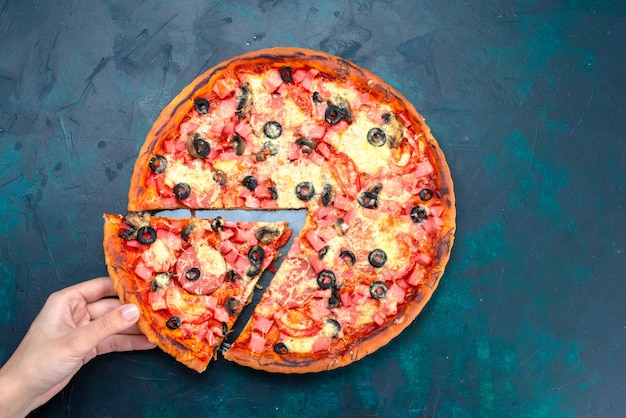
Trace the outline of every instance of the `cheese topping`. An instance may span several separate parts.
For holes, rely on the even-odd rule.
[[[206,243],[202,243],[195,247],[197,253],[197,257],[201,264],[202,270],[208,272],[213,276],[219,277],[224,276],[227,272],[227,264],[220,252]]]

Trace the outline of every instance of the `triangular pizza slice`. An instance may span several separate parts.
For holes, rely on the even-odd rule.
[[[244,306],[250,301],[256,284],[261,275],[280,256],[278,249],[288,242],[291,232],[286,222],[229,222],[220,217],[209,219],[176,219],[151,216],[149,212],[132,212],[126,215],[104,215],[104,250],[110,276],[120,299],[125,303],[135,303],[140,309],[141,315],[138,326],[149,340],[187,366],[199,372],[204,371]]]

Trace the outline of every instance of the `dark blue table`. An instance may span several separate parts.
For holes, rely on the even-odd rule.
[[[102,249],[102,212],[125,213],[129,180],[141,143],[159,111],[193,78],[216,63],[243,52],[273,46],[298,46],[335,53],[376,73],[406,95],[424,115],[447,156],[455,182],[458,207],[458,233],[452,257],[440,287],[417,321],[385,348],[342,370],[306,376],[271,375],[217,360],[204,375],[195,374],[160,352],[115,354],[97,358],[81,370],[67,388],[33,416],[288,416],[626,416],[626,287],[625,278],[626,70],[626,7],[622,1],[425,1],[206,1],[173,2],[154,0],[51,1],[1,0],[0,13],[0,364],[7,360],[51,291],[106,273]]]

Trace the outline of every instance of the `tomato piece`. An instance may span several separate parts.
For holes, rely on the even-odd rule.
[[[354,199],[361,188],[360,183],[359,172],[354,162],[346,154],[340,153],[330,154],[328,158],[330,168],[333,176],[346,196]]]

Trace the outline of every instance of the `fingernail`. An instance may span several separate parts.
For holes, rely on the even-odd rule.
[[[139,315],[139,311],[136,305],[132,304],[127,304],[123,306],[122,305],[121,311],[122,317],[127,321],[131,321],[136,319]]]

